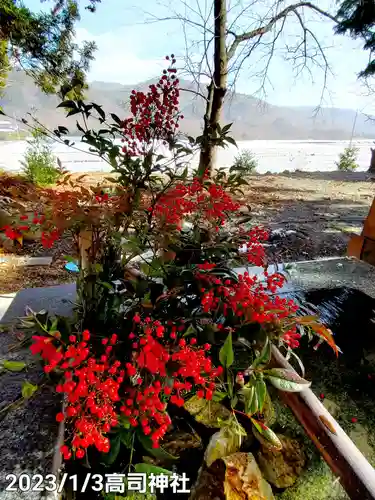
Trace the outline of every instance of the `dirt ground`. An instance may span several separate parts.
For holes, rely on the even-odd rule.
[[[282,263],[324,257],[345,255],[350,236],[361,233],[364,220],[375,195],[375,181],[365,173],[317,172],[296,172],[276,175],[253,175],[250,179],[250,184],[243,198],[254,223],[267,225],[272,231],[268,250],[272,259]],[[71,242],[64,240],[50,254],[54,256],[52,266],[21,268],[11,267],[6,264],[0,264],[0,293],[10,293],[26,287],[49,286],[74,280],[74,276],[70,275],[64,268],[65,261],[63,257],[71,252]],[[40,246],[35,244],[23,249],[22,253],[33,255],[45,255],[46,253]],[[85,181],[89,184],[100,183],[106,175],[95,173],[88,175]]]
[[[365,173],[317,172],[297,172],[279,175],[252,176],[251,187],[244,201],[250,206],[254,222],[259,222],[269,227],[273,232],[271,236],[271,252],[277,261],[286,262],[315,259],[320,257],[341,256],[345,255],[349,239],[355,234],[361,234],[364,219],[368,214],[372,201],[375,196],[375,181]]]

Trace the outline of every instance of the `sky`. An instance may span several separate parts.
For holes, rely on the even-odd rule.
[[[209,12],[210,0],[188,0],[184,5],[182,0],[175,0],[168,5],[162,0],[143,0],[137,4],[136,0],[102,0],[94,14],[82,9],[81,19],[76,28],[77,41],[88,40],[96,42],[98,48],[89,75],[89,80],[115,82],[128,85],[135,84],[158,75],[164,67],[166,54],[175,53],[179,64],[183,66],[187,43],[193,61],[197,61],[202,52],[202,42],[199,46],[193,42],[203,39],[200,29],[187,28],[185,33],[179,20],[168,20],[157,22],[150,22],[154,17],[165,18],[174,16],[173,10],[183,15],[187,13],[193,21],[198,19],[194,11],[199,9],[203,14]],[[323,106],[357,109],[366,113],[375,113],[375,98],[370,96],[357,77],[358,72],[366,66],[369,55],[361,49],[361,43],[345,36],[333,35],[333,23],[306,12],[304,16],[305,24],[321,43],[332,71],[328,76],[326,84],[327,89],[322,96],[324,71],[317,67],[313,67],[313,81],[307,70],[296,78],[296,64],[285,59],[286,47],[296,47],[301,40],[301,28],[295,16],[290,16],[275,47],[275,54],[268,68],[268,78],[260,92],[262,80],[259,74],[266,66],[270,45],[253,52],[252,56],[244,62],[236,80],[236,91],[260,97],[275,105],[284,106]],[[276,2],[269,0],[228,0],[230,10],[227,21],[232,22],[245,6],[251,6],[239,17],[234,26],[238,32],[254,27],[266,13],[268,5]],[[51,5],[46,2],[41,4],[39,0],[24,0],[25,5],[34,10],[44,9]],[[316,4],[333,12],[334,0],[316,0]],[[310,34],[309,53],[314,54],[316,46]],[[283,1],[284,6],[293,2]]]

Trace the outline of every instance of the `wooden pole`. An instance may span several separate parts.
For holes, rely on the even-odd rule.
[[[79,266],[82,271],[87,271],[90,266],[90,250],[92,245],[93,239],[93,234],[92,230],[82,230],[79,235],[79,248],[80,256],[79,254],[80,262],[80,266]]]

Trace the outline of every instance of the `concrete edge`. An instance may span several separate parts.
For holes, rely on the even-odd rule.
[[[53,474],[56,478],[57,490],[53,492],[45,492],[45,495],[42,497],[46,500],[59,500],[63,497],[64,489],[60,492],[58,491],[59,483],[60,478],[63,466],[62,455],[60,449],[64,442],[65,430],[65,422],[63,421],[59,423],[52,461],[52,465],[51,467],[50,474]],[[65,397],[62,403],[62,412],[65,412],[67,402]]]

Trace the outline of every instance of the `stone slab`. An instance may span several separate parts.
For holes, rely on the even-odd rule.
[[[0,265],[12,265],[18,267],[41,266],[47,266],[51,265],[52,261],[52,257],[29,257],[9,255],[0,256]]]
[[[295,290],[306,290],[327,288],[346,287],[357,289],[374,298],[375,298],[375,267],[363,261],[350,257],[331,257],[307,261],[303,261],[292,263],[285,265],[273,265],[268,268],[268,273],[277,272],[286,273],[288,278],[285,285],[279,292],[289,292]],[[243,274],[246,270],[251,274],[257,274],[261,280],[263,276],[263,268],[259,267],[254,267],[248,268],[235,268],[235,272]]]
[[[7,311],[11,305],[16,295],[16,293],[12,293],[8,294],[0,294],[0,322],[5,315]]]
[[[46,386],[39,389],[35,396],[21,405],[9,411],[1,412],[2,409],[16,401],[21,397],[21,389],[23,381],[27,380],[32,383],[39,385],[43,378],[43,373],[41,365],[35,361],[28,348],[14,350],[14,346],[19,340],[16,328],[9,327],[5,332],[0,333],[0,361],[4,360],[23,361],[27,363],[27,369],[19,373],[4,372],[0,374],[0,500],[37,500],[46,499],[42,492],[26,491],[5,491],[10,482],[6,478],[8,474],[14,474],[18,477],[22,474],[27,474],[31,477],[36,474],[46,475],[52,472],[56,462],[59,434],[59,426],[55,419],[55,414],[61,409],[62,403],[61,396],[54,392],[51,388]],[[25,315],[26,305],[36,311],[45,310],[63,315],[71,315],[76,294],[75,284],[42,288],[26,289],[14,294],[0,295],[0,324],[10,324],[19,317]]]
[[[328,288],[347,287],[359,290],[375,299],[375,267],[363,261],[353,258],[330,258],[294,263],[289,270],[290,280],[289,285],[296,289],[306,290]]]
[[[36,312],[43,309],[53,313],[65,316],[71,316],[73,309],[73,304],[76,299],[76,288],[75,284],[61,285],[46,287],[24,289],[14,294],[0,295],[0,323],[8,323],[20,317],[25,316],[27,306]]]

